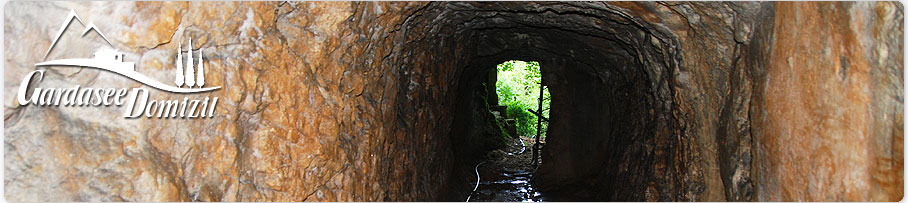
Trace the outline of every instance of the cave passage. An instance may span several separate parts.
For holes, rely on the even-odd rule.
[[[536,112],[542,112],[543,117],[548,117],[550,97],[547,89],[541,88],[543,84],[540,63],[533,61],[509,60],[497,65],[490,73],[488,84],[494,84],[494,89],[489,89],[489,102],[494,119],[493,125],[497,125],[501,130],[501,145],[478,159],[474,171],[477,177],[466,201],[528,202],[533,202],[546,200],[540,192],[536,190],[531,181],[539,160],[539,155],[536,146],[540,146],[544,139],[547,119],[540,119]],[[533,157],[537,158],[535,163]]]
[[[869,36],[901,36],[901,25],[879,17],[902,18],[889,4],[728,2],[435,2],[417,8],[401,27],[407,36],[399,53],[417,53],[400,57],[399,96],[399,115],[417,115],[401,122],[416,127],[405,135],[442,135],[418,139],[419,151],[441,154],[419,158],[422,172],[448,174],[449,195],[437,199],[460,201],[478,195],[480,201],[731,201],[819,199],[824,200],[901,199],[901,121],[886,116],[901,117],[901,65],[888,50],[900,43],[885,43]],[[523,141],[509,141],[508,130],[524,136],[532,130],[513,114],[535,108],[516,110],[501,106],[497,84],[498,64],[520,61],[539,63],[539,75],[551,97],[539,168],[521,168],[532,164],[503,165]],[[477,171],[495,181],[500,176],[511,185],[499,190],[525,195],[502,197],[480,191],[474,192]],[[849,182],[867,186],[858,191],[844,186]],[[838,188],[837,192],[816,192],[810,190],[826,187]],[[888,54],[875,62],[861,57]],[[855,17],[844,10],[877,17]],[[858,114],[861,118],[844,118],[845,112]],[[889,188],[884,192],[867,192],[875,188]],[[815,152],[823,152],[822,159],[813,159]],[[451,167],[434,167],[439,163],[450,163]],[[816,30],[802,32],[800,26]],[[870,174],[852,178],[851,174]],[[838,155],[841,150],[852,154]],[[808,159],[815,162],[791,161]]]
[[[493,101],[497,100],[497,105],[493,106],[496,116],[500,116],[506,121],[504,124],[508,130],[507,133],[512,138],[522,137],[533,138],[540,134],[540,139],[544,139],[548,122],[547,119],[539,119],[537,112],[541,112],[543,118],[547,118],[549,115],[551,95],[548,88],[542,88],[543,84],[540,63],[533,61],[528,62],[517,60],[508,60],[496,66],[495,92],[497,97],[488,98]]]
[[[457,162],[451,181],[458,181],[462,192],[449,200],[461,201],[474,194],[482,201],[541,201],[642,200],[646,185],[658,183],[668,192],[676,181],[672,174],[678,172],[679,167],[664,167],[675,164],[678,139],[672,137],[671,132],[678,127],[672,114],[675,110],[669,89],[675,75],[667,73],[676,65],[676,49],[671,38],[663,37],[649,27],[629,24],[626,18],[605,13],[601,16],[590,16],[583,12],[553,12],[542,10],[501,10],[498,4],[458,3],[444,7],[458,13],[490,17],[466,24],[465,31],[474,40],[458,42],[467,46],[475,46],[476,53],[465,59],[458,85],[457,100],[451,133],[454,155]],[[544,143],[539,149],[541,164],[534,168],[531,159],[535,141],[529,139],[510,139],[509,133],[534,139],[538,120],[532,111],[538,110],[539,82],[545,86],[543,100],[549,107],[545,108],[543,127]],[[538,67],[538,81],[523,79],[521,88],[505,89],[498,85],[504,82],[513,82],[506,71],[522,70]],[[476,187],[476,171],[492,180]],[[612,24],[611,30],[600,30],[601,23]],[[521,149],[524,140],[527,148],[525,154],[514,154]],[[540,7],[549,8],[545,3],[539,3]],[[472,8],[458,11],[460,6]],[[670,196],[665,196],[663,200],[672,200]]]

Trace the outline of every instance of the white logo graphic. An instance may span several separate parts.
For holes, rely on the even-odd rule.
[[[34,70],[25,77],[20,84],[17,99],[19,105],[52,106],[119,106],[126,105],[123,117],[128,118],[159,118],[163,119],[178,118],[212,118],[216,112],[215,110],[219,97],[192,98],[188,95],[180,99],[151,100],[149,91],[144,88],[119,88],[92,88],[79,85],[68,88],[38,87],[34,79],[39,82],[44,78],[45,70]],[[136,71],[136,64],[132,62],[124,62],[125,54],[115,49],[106,36],[97,28],[93,22],[89,22],[81,36],[93,30],[100,35],[111,48],[102,48],[94,52],[90,58],[74,58],[53,60],[34,64],[39,67],[44,66],[48,67],[59,66],[95,68],[119,74],[148,86],[172,93],[200,93],[220,89],[220,86],[205,88],[204,66],[202,49],[198,49],[197,64],[194,60],[192,42],[190,38],[185,58],[181,42],[178,46],[174,86],[159,82]],[[57,44],[64,32],[74,20],[80,24],[85,25],[82,20],[72,9],[44,56],[45,59]]]
[[[124,62],[124,53],[118,51],[114,49],[101,49],[96,51],[92,54],[92,58],[75,58],[47,61],[35,64],[37,66],[70,66],[94,68],[113,72],[124,76],[149,86],[165,91],[176,93],[194,93],[212,91],[220,88],[220,86],[216,87],[203,88],[204,82],[204,72],[201,48],[199,51],[197,70],[197,74],[194,74],[191,40],[190,38],[185,70],[185,74],[183,69],[182,48],[181,43],[178,52],[176,78],[176,86],[167,85],[135,71],[135,62]],[[79,16],[72,9],[66,20],[45,54],[45,58],[55,46],[69,25],[74,19],[81,24],[84,24]],[[109,44],[111,43],[104,34],[95,26],[93,22],[89,22],[82,34],[82,37],[91,30],[95,31]],[[186,88],[181,87],[185,84]],[[191,87],[199,87],[194,89]]]
[[[198,78],[194,79],[193,74],[193,59],[191,47],[192,47],[192,41],[190,37],[189,42],[189,50],[187,50],[187,58],[188,58],[186,62],[187,66],[184,73],[183,65],[183,61],[182,55],[183,55],[181,42],[178,46],[178,53],[176,63],[176,78],[175,83],[179,88],[185,84],[189,87],[196,85],[200,88],[204,86],[204,69],[202,51],[203,50],[199,49],[199,57],[197,68],[198,68],[197,77]]]

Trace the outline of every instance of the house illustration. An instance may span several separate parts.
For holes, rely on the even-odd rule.
[[[116,50],[112,49],[100,49],[92,54],[92,60],[101,63],[120,69],[127,70],[135,71],[135,63],[131,62],[124,62],[123,59],[125,54]]]
[[[117,50],[107,49],[101,49],[103,50],[99,50],[92,54],[92,58],[97,59],[112,60],[120,62],[123,62],[123,59],[124,53],[116,51]]]
[[[205,77],[204,62],[201,48],[197,49],[198,54],[194,61],[191,39],[189,39],[189,47],[184,51],[181,44],[179,45],[176,63],[177,67],[175,82],[176,86],[167,85],[136,71],[136,62],[126,62],[125,53],[114,48],[112,43],[108,39],[96,26],[92,21],[85,25],[73,9],[70,13],[51,43],[44,55],[45,60],[57,44],[65,32],[70,27],[69,24],[76,22],[85,26],[82,36],[91,31],[95,31],[110,47],[105,47],[98,49],[91,54],[91,57],[83,58],[69,58],[57,59],[36,63],[35,67],[51,67],[60,66],[93,68],[112,72],[126,77],[146,85],[162,90],[175,93],[190,93],[205,92],[220,89],[220,87],[211,87],[205,88]],[[198,89],[193,89],[193,87],[198,87]],[[198,61],[197,65],[193,62]],[[186,56],[182,56],[185,52]]]

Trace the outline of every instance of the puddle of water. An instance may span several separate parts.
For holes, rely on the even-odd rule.
[[[474,193],[471,201],[483,202],[484,201],[511,202],[539,202],[544,201],[542,194],[538,192],[529,180],[530,180],[532,174],[529,172],[519,172],[513,173],[503,172],[495,176],[483,177],[484,181],[481,181],[475,195]]]
[[[537,190],[530,180],[532,179],[534,169],[531,163],[531,153],[528,153],[530,147],[524,145],[522,139],[514,139],[508,149],[496,152],[494,151],[489,153],[484,161],[475,168],[481,179],[478,185],[476,185],[475,175],[469,185],[476,187],[475,191],[469,197],[469,201],[474,202],[536,202],[547,201],[543,194]],[[502,154],[497,156],[495,153]]]

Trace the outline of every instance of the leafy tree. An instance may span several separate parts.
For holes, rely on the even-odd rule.
[[[508,112],[508,117],[516,119],[518,134],[522,136],[535,137],[536,135],[537,116],[527,110],[537,111],[539,107],[539,96],[541,77],[540,67],[538,62],[528,62],[515,60],[511,60],[498,65],[497,67],[498,71],[496,88],[499,99],[499,105],[507,106]],[[546,88],[543,93],[543,115],[548,119],[550,100],[551,96]],[[544,138],[547,122],[542,122],[543,127],[542,138]]]

